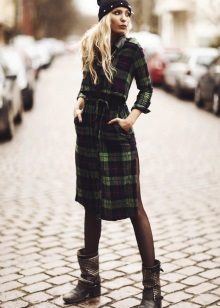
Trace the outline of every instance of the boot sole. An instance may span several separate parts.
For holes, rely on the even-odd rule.
[[[95,298],[101,296],[101,287],[96,288],[98,287],[95,288],[89,291],[87,296],[81,299],[77,300],[65,300],[63,299],[65,304],[72,304],[79,303],[85,301],[89,299]]]

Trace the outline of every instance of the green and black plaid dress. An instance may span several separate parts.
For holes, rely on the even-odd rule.
[[[126,102],[128,94],[133,78],[135,78],[139,91],[137,99],[132,108],[137,109],[144,113],[150,112],[149,108],[152,91],[152,87],[143,51],[135,39],[127,38],[122,35],[115,46],[112,55],[112,62],[116,70],[114,77],[113,84],[109,83],[105,76],[101,65],[97,59],[95,64],[99,79],[98,85],[94,85],[88,72],[84,72],[84,76],[78,97],[83,97],[85,100],[85,106],[83,110],[82,117],[83,121],[79,122],[77,117],[74,120],[77,137],[75,153],[76,165],[76,195],[75,199],[87,209],[95,212],[98,218],[106,220],[115,220],[124,219],[135,215],[137,208],[137,198],[139,193],[139,168],[138,155],[134,133],[132,128],[127,132],[120,127],[119,124],[108,125],[107,122],[116,117],[125,118],[129,115],[129,111]]]

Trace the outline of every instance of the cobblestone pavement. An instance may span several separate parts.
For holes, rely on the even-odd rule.
[[[79,59],[72,56],[58,58],[50,69],[42,73],[37,89],[35,109],[25,114],[23,124],[17,128],[14,140],[0,144],[0,233],[0,296],[1,308],[39,307],[44,308],[63,307],[62,294],[68,291],[76,281],[79,273],[75,251],[83,245],[83,208],[74,202],[75,184],[74,148],[75,138],[72,114],[73,101],[78,91],[81,77],[77,73],[79,69]],[[197,109],[190,101],[181,101],[159,89],[155,89],[150,114],[141,116],[135,126],[135,131],[138,144],[141,167],[141,183],[143,199],[153,230],[157,258],[161,260],[164,271],[162,278],[164,301],[163,307],[184,308],[210,307],[215,308],[220,307],[220,270],[219,265],[220,257],[219,236],[220,172],[220,119],[207,112]],[[109,307],[116,308],[131,307],[139,303],[141,295],[141,264],[131,223],[128,219],[115,222],[103,222],[103,230],[100,245],[100,262],[103,295],[99,298],[76,307]],[[133,86],[129,102],[134,101],[137,92]]]

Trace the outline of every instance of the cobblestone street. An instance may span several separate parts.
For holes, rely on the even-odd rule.
[[[42,72],[37,86],[35,108],[24,115],[23,123],[17,127],[14,139],[10,142],[1,142],[0,149],[0,301],[0,308],[20,308],[24,307],[47,308],[64,307],[62,295],[71,289],[77,280],[79,273],[76,252],[83,244],[83,225],[84,211],[81,205],[75,204],[75,170],[74,159],[75,131],[73,121],[73,104],[79,90],[81,78],[78,57],[69,55],[56,59],[51,68]],[[182,101],[161,89],[155,88],[151,108],[151,113],[140,117],[134,127],[138,146],[141,169],[141,183],[142,199],[152,227],[155,244],[156,257],[161,261],[164,272],[161,272],[163,303],[163,307],[183,308],[220,307],[220,229],[219,225],[220,183],[220,119],[205,111],[200,110],[190,101]],[[135,306],[140,302],[142,288],[141,261],[130,219],[113,222],[103,221],[103,229],[100,244],[100,273],[102,281],[102,297],[72,307],[98,307],[127,308]],[[128,105],[133,104],[138,91],[133,83]]]

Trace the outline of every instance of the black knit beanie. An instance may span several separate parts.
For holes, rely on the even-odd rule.
[[[100,8],[99,7],[99,11],[98,15],[99,21],[106,15],[114,9],[118,7],[123,7],[127,8],[130,12],[131,14],[131,6],[128,2],[127,0],[97,0],[97,2]]]

